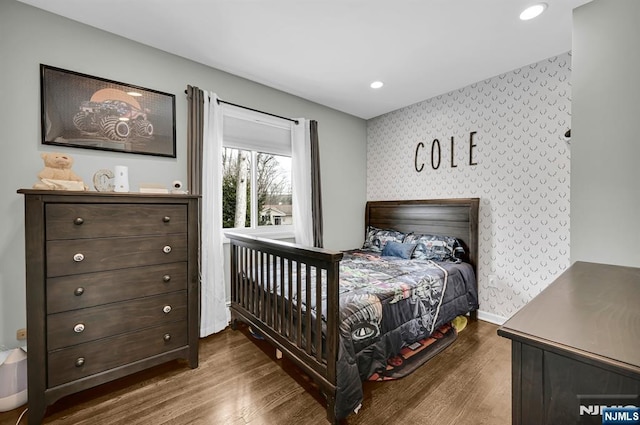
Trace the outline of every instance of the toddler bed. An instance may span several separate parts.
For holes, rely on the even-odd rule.
[[[365,214],[365,242],[361,250],[338,252],[228,232],[231,245],[231,310],[233,327],[238,320],[248,324],[307,373],[327,397],[327,417],[332,424],[359,408],[362,398],[362,381],[386,365],[386,361],[403,347],[428,336],[441,325],[459,315],[475,311],[478,306],[475,266],[477,261],[478,198],[466,199],[391,201],[367,202]]]

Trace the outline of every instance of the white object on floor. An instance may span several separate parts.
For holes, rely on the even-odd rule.
[[[4,412],[12,410],[26,403],[27,401],[27,355],[23,349],[19,348],[0,352],[0,412]]]

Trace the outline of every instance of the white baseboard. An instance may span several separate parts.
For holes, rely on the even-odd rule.
[[[480,310],[479,311],[478,309],[477,314],[478,319],[492,323],[497,325],[501,325],[505,323],[508,318],[491,313]]]

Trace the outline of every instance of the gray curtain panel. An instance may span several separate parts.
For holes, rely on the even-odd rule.
[[[321,181],[319,147],[318,128],[318,123],[314,120],[310,120],[311,157],[312,189],[312,214],[313,228],[314,246],[321,248],[323,247],[323,221],[322,206]]]
[[[187,171],[188,175],[187,188],[190,194],[202,195],[202,168],[203,146],[203,130],[204,108],[204,92],[198,88],[188,85],[187,88],[188,111],[187,148],[188,158]]]

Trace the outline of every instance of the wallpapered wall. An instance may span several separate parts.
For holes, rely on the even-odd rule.
[[[509,317],[541,291],[569,266],[569,234],[570,146],[563,136],[570,127],[571,101],[571,54],[566,53],[369,120],[367,127],[367,200],[380,200],[477,197],[481,198],[479,220],[479,261],[478,270],[481,316],[498,321]]]

